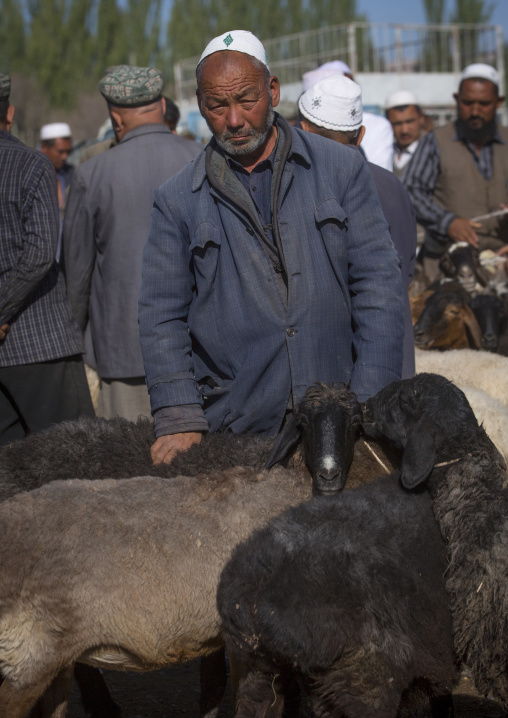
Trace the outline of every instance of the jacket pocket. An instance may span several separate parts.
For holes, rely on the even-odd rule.
[[[189,248],[192,254],[192,265],[198,291],[202,286],[206,286],[214,281],[216,275],[217,267],[221,244],[221,232],[216,226],[209,222],[202,222],[196,229],[190,243]]]
[[[347,222],[348,218],[344,210],[334,197],[326,199],[315,208],[314,213],[315,221],[323,239],[327,253],[333,266],[336,266],[336,262],[340,262],[346,255],[347,250],[346,243]]]

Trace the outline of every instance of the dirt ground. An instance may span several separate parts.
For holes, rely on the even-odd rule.
[[[198,718],[199,684],[199,665],[198,660],[173,668],[145,674],[122,673],[110,671],[104,674],[113,697],[122,709],[122,718]],[[464,675],[454,693],[455,718],[508,718],[495,701],[478,697],[470,680]],[[80,704],[78,692],[74,688],[67,718],[86,718]],[[219,714],[219,718],[232,718],[233,714],[229,690],[228,689]]]

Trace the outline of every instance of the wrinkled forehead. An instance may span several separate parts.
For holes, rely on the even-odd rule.
[[[252,57],[244,53],[229,51],[220,51],[206,57],[197,68],[197,76],[199,89],[204,92],[223,91],[229,86],[236,86],[242,84],[251,85],[257,85],[264,82],[267,74],[267,69],[263,67]]]

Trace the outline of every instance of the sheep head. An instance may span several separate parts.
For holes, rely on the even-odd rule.
[[[467,292],[459,286],[454,284],[447,284],[440,287],[427,298],[423,310],[414,326],[414,333],[415,345],[422,349],[448,349],[471,348],[482,349],[482,337],[480,327],[469,305],[470,298]]]
[[[440,260],[439,267],[445,277],[456,279],[468,292],[473,292],[479,287],[485,287],[488,281],[488,274],[482,266],[480,261],[479,250],[465,242],[458,242],[450,247],[444,254]]]
[[[499,297],[488,294],[479,294],[471,300],[470,306],[480,327],[482,336],[482,348],[487,351],[497,352],[499,344],[499,337],[506,332],[508,320],[508,315],[505,304]]]
[[[401,467],[401,482],[406,489],[415,488],[430,476],[436,464],[464,457],[473,450],[486,449],[495,460],[504,465],[503,459],[478,422],[463,392],[444,377],[436,374],[420,374],[411,379],[393,382],[368,400],[362,407],[362,426],[368,437],[384,439],[403,451]]]
[[[312,474],[314,492],[318,494],[328,494],[343,490],[353,458],[355,442],[358,435],[361,416],[360,406],[355,394],[343,384],[328,385],[317,384],[308,388],[302,400],[289,418],[274,444],[266,463],[266,468],[283,461],[298,442],[302,441],[303,451],[306,462]]]

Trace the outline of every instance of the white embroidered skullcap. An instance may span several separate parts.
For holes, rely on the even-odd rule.
[[[304,92],[311,88],[317,82],[328,77],[347,74],[352,74],[348,65],[342,61],[333,61],[325,63],[316,69],[305,73],[302,77],[303,89]]]
[[[416,96],[412,92],[404,90],[399,90],[389,95],[385,103],[385,109],[386,111],[392,108],[410,105],[419,105]]]
[[[319,81],[303,94],[299,100],[299,107],[303,116],[315,125],[329,130],[352,131],[359,129],[362,125],[363,111],[361,91],[359,85],[345,76],[337,74]]]
[[[209,42],[202,54],[198,64],[202,62],[206,57],[217,52],[228,50],[244,53],[254,57],[268,67],[267,56],[263,45],[257,37],[249,31],[239,30],[233,30],[216,37]]]
[[[41,141],[57,139],[58,138],[70,138],[72,134],[70,126],[66,123],[58,122],[42,125],[40,136]]]
[[[468,66],[463,70],[461,77],[461,81],[472,78],[479,78],[488,80],[498,86],[500,82],[499,74],[495,68],[490,65],[482,63],[476,63]]]

